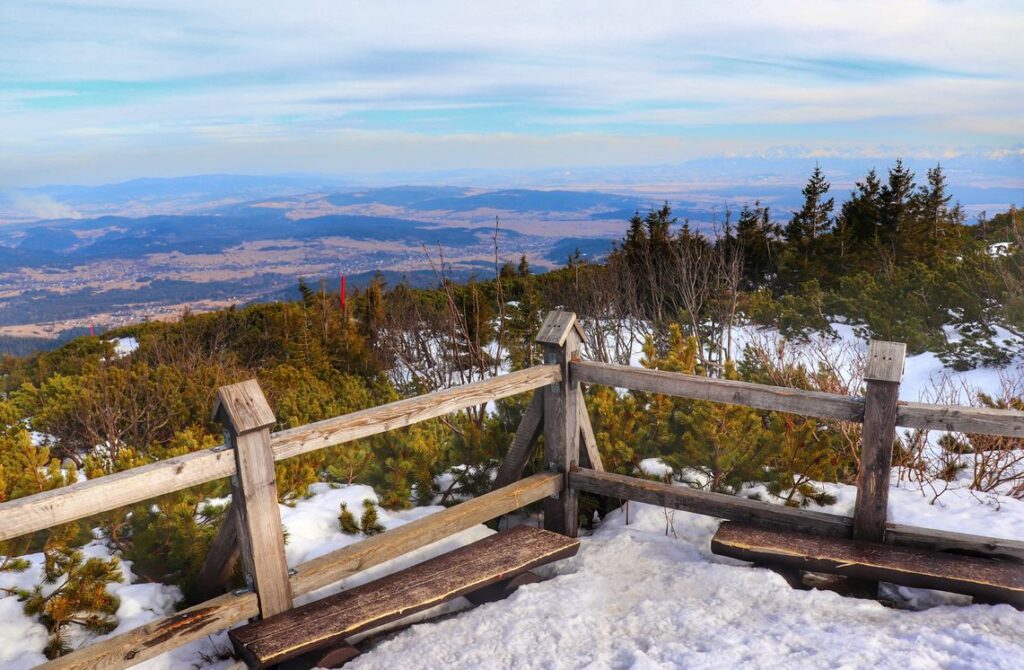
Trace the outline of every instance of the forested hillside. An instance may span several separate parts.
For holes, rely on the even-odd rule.
[[[1017,209],[969,223],[955,203],[938,165],[919,180],[898,162],[884,174],[868,173],[839,208],[823,172],[815,170],[803,191],[804,204],[797,212],[775,212],[755,202],[727,215],[714,235],[697,232],[665,206],[624,221],[624,237],[606,259],[596,264],[575,253],[560,270],[535,275],[525,260],[504,261],[498,249],[493,272],[465,283],[454,283],[439,264],[436,289],[375,281],[339,310],[339,296],[301,283],[302,301],[259,305],[183,317],[174,323],[147,323],[75,340],[54,351],[0,361],[0,502],[220,444],[220,428],[209,416],[217,387],[254,377],[261,382],[282,429],[541,362],[533,338],[547,309],[562,308],[579,313],[588,335],[583,354],[591,359],[851,394],[859,392],[859,375],[837,362],[853,353],[828,344],[834,323],[852,326],[859,335],[907,342],[910,352],[935,351],[950,368],[1006,367],[1024,352],[1024,215]],[[733,495],[755,481],[789,506],[828,502],[822,482],[850,482],[857,469],[858,426],[695,401],[591,387],[586,397],[606,469],[635,474],[645,459],[660,458],[670,479]],[[92,529],[146,581],[178,584],[193,599],[194,579],[223,514],[227,483],[220,482],[0,545],[0,572],[25,569],[17,556],[45,551],[47,584],[10,593],[51,632],[50,656],[66,651],[75,630],[110,631],[117,605],[101,586],[116,578],[116,565],[75,549],[93,538]],[[278,489],[285,505],[301,500],[314,482],[370,484],[388,509],[453,501],[485,491],[525,408],[526,397],[511,400],[277,463]],[[1010,439],[944,436],[938,456],[923,448],[923,435],[903,438],[896,458],[908,476],[941,481],[969,471],[972,488],[1024,497],[1021,445]],[[375,533],[372,505],[365,510],[338,510],[344,531]],[[973,396],[960,401],[1023,408],[1020,380],[1008,379],[1003,397]],[[585,524],[592,524],[597,503],[584,501]],[[117,348],[118,338],[134,338],[138,347]]]

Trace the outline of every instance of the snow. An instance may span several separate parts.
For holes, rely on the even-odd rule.
[[[122,337],[112,340],[115,356],[119,358],[129,355],[138,349],[139,343],[135,337]]]
[[[440,620],[415,624],[380,643],[349,666],[354,669],[405,667],[415,658],[415,667],[493,668],[717,668],[752,666],[923,668],[938,667],[1011,668],[1024,650],[1024,616],[1008,606],[965,605],[965,597],[902,588],[897,591],[917,611],[888,608],[875,602],[843,598],[830,592],[794,591],[774,573],[710,554],[709,544],[718,522],[712,518],[632,502],[628,526],[622,509],[609,515],[574,558],[538,570],[548,581],[524,587],[510,598]],[[998,496],[979,496],[961,487],[945,492],[933,506],[927,493],[902,482],[890,491],[890,517],[901,523],[1024,540],[1024,501]],[[364,538],[340,532],[337,518],[342,501],[359,516],[364,500],[378,498],[370,486],[314,484],[311,497],[280,509],[288,533],[287,558],[291,567]],[[41,662],[46,630],[23,615],[15,598],[0,598],[0,668],[27,668]],[[178,590],[166,585],[122,583],[108,587],[121,598],[118,633],[174,611]],[[489,535],[492,530],[481,525],[298,599],[301,604],[376,578]],[[146,669],[241,667],[225,657],[231,648],[223,631],[141,664]],[[380,522],[389,530],[442,509],[435,506],[399,511],[379,510]],[[30,586],[40,579],[42,555],[33,553],[28,573],[0,575],[0,586]],[[825,485],[838,500],[825,511],[851,515],[856,488],[838,484]],[[407,623],[466,608],[467,602],[462,599],[414,616]],[[84,547],[87,556],[109,557],[110,551],[99,540]],[[660,475],[664,465],[651,458],[640,466],[647,472]],[[131,564],[122,560],[122,570],[130,576]],[[565,623],[561,631],[551,628],[552,621]],[[756,486],[745,493],[765,493]]]
[[[673,468],[665,463],[659,458],[648,458],[641,461],[639,465],[639,470],[644,474],[660,478],[665,478],[671,476],[673,472]]]
[[[340,531],[338,520],[341,502],[345,502],[358,520],[366,498],[377,503],[377,496],[371,487],[359,485],[337,487],[321,483],[311,486],[312,497],[299,501],[294,507],[280,506],[282,521],[287,533],[286,556],[291,567],[364,539],[364,535],[346,535]],[[76,647],[119,634],[153,620],[173,613],[182,596],[177,587],[151,583],[132,583],[131,562],[120,560],[120,566],[126,581],[108,586],[109,591],[120,598],[117,629],[107,636],[88,637],[72,634]],[[28,668],[45,661],[42,651],[47,642],[46,629],[23,615],[22,604],[13,597],[0,597],[0,668]],[[300,604],[326,596],[401,569],[485,537],[493,532],[485,526],[478,526],[295,599]],[[182,667],[233,667],[233,662],[224,659],[211,665],[205,659],[223,655],[231,649],[226,633],[220,633],[187,645],[136,666],[145,670],[171,670]],[[43,555],[38,553],[25,556],[31,563],[30,568],[23,573],[0,573],[0,588],[30,588],[42,580]],[[378,507],[379,520],[388,530],[444,509],[438,505],[391,512]],[[413,621],[464,608],[469,604],[463,598],[438,608],[415,615],[407,621]],[[110,558],[113,554],[100,540],[82,547],[85,557]],[[206,502],[220,504],[227,502],[225,498]]]
[[[628,525],[622,509],[609,515],[573,558],[537,570],[550,580],[524,587],[508,599],[399,631],[347,666],[352,668],[433,667],[468,668],[706,668],[757,667],[1004,668],[1017,667],[1024,648],[1024,615],[1008,606],[968,605],[966,597],[890,586],[889,595],[903,601],[903,610],[822,591],[794,591],[775,573],[711,554],[709,544],[718,523],[717,519],[631,502]],[[945,490],[894,479],[890,494],[890,520],[917,526],[1024,540],[1024,500],[969,491],[964,473]],[[279,509],[287,532],[286,557],[293,567],[365,538],[340,532],[338,516],[342,502],[359,518],[365,500],[378,501],[372,488],[360,485],[338,486],[313,484],[310,497]],[[998,396],[1004,382],[999,370],[983,368],[965,372],[950,372],[934,354],[908,356],[900,399],[941,403],[940,391],[976,389]],[[0,597],[0,669],[28,668],[44,661],[45,628],[26,617],[15,597]],[[134,582],[130,562],[120,561],[125,581],[107,587],[120,598],[118,634],[173,612],[182,595],[174,586]],[[377,578],[487,536],[493,531],[481,525],[296,599],[301,604]],[[179,668],[236,668],[225,631],[136,666],[151,670]],[[828,346],[848,373],[867,346],[848,324],[832,324],[839,338]],[[42,554],[31,554],[26,573],[0,573],[0,588],[30,588],[41,581]],[[400,511],[378,510],[380,522],[390,530],[443,509],[433,506]],[[852,516],[856,488],[840,484],[822,484],[837,500],[821,510]],[[462,598],[389,626],[394,627],[469,607]],[[640,471],[661,478],[672,472],[661,460],[651,458],[640,462]],[[739,328],[734,345],[739,350],[755,337],[778,337],[770,332]],[[82,548],[87,556],[110,558],[111,550],[99,539]],[[134,337],[114,340],[117,356],[127,356],[139,346]],[[771,499],[762,485],[742,492]],[[453,482],[454,470],[437,478],[443,487]],[[797,354],[813,361],[815,346]],[[628,353],[633,364],[640,362],[637,348]],[[48,436],[33,434],[33,443],[44,444]],[[94,641],[78,635],[75,644]],[[228,498],[206,501],[223,505]]]
[[[108,585],[107,590],[121,599],[117,612],[118,626],[110,635],[118,634],[174,611],[174,606],[182,597],[177,587],[155,583],[132,583],[131,562],[118,560],[123,582]],[[42,652],[47,643],[47,633],[45,628],[24,615],[21,603],[14,596],[0,597],[0,668],[8,669],[33,667],[47,660]],[[6,572],[0,573],[0,588],[29,590],[43,581],[44,557],[41,552],[24,556],[30,563],[29,569],[19,573]],[[94,541],[80,548],[86,558],[109,559],[113,555],[109,548],[100,541]],[[70,627],[68,638],[73,644],[83,644],[96,638],[84,636],[77,627]]]
[[[896,610],[872,601],[845,598],[828,591],[795,591],[776,573],[710,554],[709,544],[718,520],[633,502],[628,527],[622,510],[610,514],[593,536],[585,538],[577,556],[542,570],[553,579],[524,587],[504,601],[487,605],[444,620],[414,626],[383,642],[347,666],[353,670],[404,667],[414,658],[416,667],[475,668],[725,668],[740,667],[1017,668],[1024,645],[1024,615],[1007,605],[949,606],[943,602],[964,602],[953,595],[937,599],[938,605],[922,611]],[[957,499],[949,505],[963,508],[959,530],[984,530],[992,509],[975,500]],[[896,495],[897,520],[920,522],[932,518],[921,495]],[[1005,510],[1018,536],[1024,531],[1024,509]]]

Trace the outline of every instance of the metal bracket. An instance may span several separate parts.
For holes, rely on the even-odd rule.
[[[245,587],[236,589],[231,592],[231,594],[237,597],[245,595],[245,594],[253,592],[253,589],[249,587]]]

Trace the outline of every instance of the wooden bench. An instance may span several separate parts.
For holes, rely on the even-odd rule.
[[[478,591],[493,594],[495,585],[503,584],[535,567],[574,555],[579,547],[579,540],[532,527],[518,526],[361,586],[232,630],[228,632],[236,651],[250,667],[260,668],[290,659],[311,651],[343,643],[346,638],[458,597]]]
[[[1024,610],[1024,568],[1018,563],[831,537],[818,536],[789,531],[770,530],[732,522],[723,522],[712,540],[711,547],[713,553],[752,562],[814,572],[830,573],[860,579],[888,582],[911,587],[933,589],[970,595],[983,602],[1005,602]]]

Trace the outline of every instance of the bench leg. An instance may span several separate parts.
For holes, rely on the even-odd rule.
[[[312,668],[339,668],[360,654],[357,648],[343,642],[333,647],[311,651],[298,657],[280,664],[276,666],[278,670],[308,670]]]
[[[540,582],[542,580],[534,573],[529,571],[504,580],[500,581],[467,594],[465,596],[473,605],[479,605],[504,599],[510,595],[519,587],[528,584]]]
[[[812,589],[803,582],[804,574],[800,569],[755,562],[752,567],[768,569],[781,576],[791,588],[799,590],[808,590]]]

